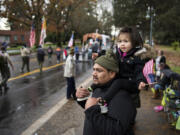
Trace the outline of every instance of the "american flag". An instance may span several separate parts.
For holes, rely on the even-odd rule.
[[[44,44],[44,40],[46,37],[46,22],[45,17],[43,17],[41,31],[40,40],[39,45],[43,46]]]
[[[72,35],[69,41],[68,46],[68,47],[72,47],[73,46],[73,42],[74,34],[73,32]]]
[[[154,76],[153,67],[154,63],[153,59],[152,59],[148,61],[145,65],[143,69],[143,74],[146,79],[149,85],[150,84],[154,82]]]
[[[33,23],[31,29],[30,33],[30,37],[29,41],[30,43],[30,47],[33,47],[35,43],[35,28]]]

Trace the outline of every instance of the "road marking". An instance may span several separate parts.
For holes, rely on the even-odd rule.
[[[40,71],[41,70],[38,69],[34,70],[30,72],[25,73],[15,77],[10,78],[8,81],[10,81],[22,78],[26,76],[34,74],[40,72]],[[51,66],[47,67],[43,67],[43,71],[45,71],[62,65],[65,63],[61,63]]]
[[[66,97],[61,100],[55,105],[46,113],[43,115],[28,128],[24,131],[20,134],[22,135],[32,135],[41,127],[49,120],[50,120],[51,117],[66,104],[68,101],[66,98]],[[92,82],[92,77],[90,77],[87,79],[77,87],[83,86],[87,86],[90,82],[91,80]]]

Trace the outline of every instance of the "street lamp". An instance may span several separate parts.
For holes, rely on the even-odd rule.
[[[148,9],[146,17],[147,19],[150,18],[150,33],[149,37],[150,35],[149,39],[149,43],[152,47],[153,46],[152,42],[152,38],[153,24],[153,18],[155,15],[153,7],[148,7]]]

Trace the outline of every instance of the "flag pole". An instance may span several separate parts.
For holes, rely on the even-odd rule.
[[[74,39],[71,47],[73,48],[74,46]],[[74,31],[72,31],[73,39],[74,37]]]
[[[145,86],[156,84],[159,82],[152,82],[154,83],[145,84]]]

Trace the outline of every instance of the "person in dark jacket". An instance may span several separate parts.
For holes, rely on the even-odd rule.
[[[91,98],[90,96],[87,101],[83,101],[77,102],[83,107],[85,107],[85,119],[84,124],[83,135],[132,135],[134,134],[132,129],[131,122],[132,121],[135,114],[135,108],[132,102],[132,100],[130,96],[126,90],[119,90],[116,95],[114,95],[108,103],[108,111],[107,113],[103,113],[103,107],[101,103],[100,105],[100,98],[108,93],[112,84],[117,78],[117,74],[119,70],[117,60],[116,61],[112,53],[108,53],[105,55],[97,58],[93,67],[93,84],[96,85]],[[89,95],[89,93],[86,89],[81,87],[82,88],[78,88],[76,94],[77,98],[81,98]]]
[[[160,90],[164,90],[169,84],[170,86],[171,80],[171,78],[170,77],[173,72],[172,71],[168,65],[163,62],[159,64],[160,72],[160,76],[156,83],[151,89],[153,93],[153,94],[152,98],[155,99],[161,98],[160,97]]]
[[[10,69],[8,65],[10,64],[10,65],[13,71],[14,69],[14,67],[11,60],[9,55],[6,51],[6,48],[3,46],[2,45],[0,52],[0,71],[2,79],[0,82],[0,96],[3,92],[3,88],[4,89],[4,93],[6,94],[9,88],[8,89],[7,82],[10,77]]]
[[[116,51],[116,57],[119,64],[119,70],[118,79],[114,81],[110,88],[111,89],[107,94],[102,97],[107,102],[114,96],[115,96],[118,91],[122,89],[128,91],[132,98],[135,106],[138,108],[140,107],[140,95],[139,97],[140,90],[145,89],[146,84],[146,80],[144,76],[142,71],[144,66],[147,61],[154,57],[154,51],[151,47],[147,45],[143,45],[143,41],[139,33],[136,28],[132,27],[122,27],[120,31],[119,35],[118,35]],[[131,123],[134,124],[136,115],[134,117],[134,122]]]
[[[39,45],[37,51],[37,59],[39,64],[40,72],[41,74],[42,72],[42,71],[44,60],[45,54],[44,49],[40,46],[42,45]]]
[[[48,55],[48,59],[50,62],[53,54],[53,49],[50,45],[47,50]]]

